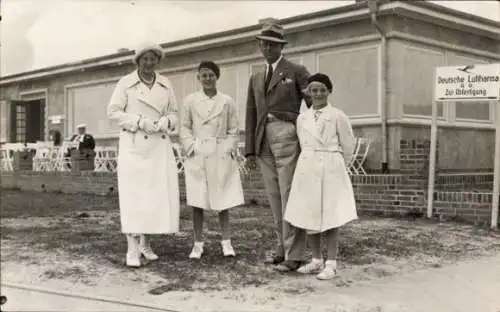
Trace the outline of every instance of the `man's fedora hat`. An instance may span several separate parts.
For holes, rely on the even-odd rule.
[[[260,33],[260,35],[256,36],[257,39],[279,43],[287,43],[287,42],[284,38],[284,31],[282,26],[273,22],[269,22],[264,24]]]

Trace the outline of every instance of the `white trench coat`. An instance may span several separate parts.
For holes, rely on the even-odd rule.
[[[174,126],[178,123],[177,115],[177,105],[175,100],[174,91],[168,79],[156,73],[156,80],[151,90],[139,80],[138,73],[134,71],[121,79],[118,83],[108,105],[108,117],[116,122],[120,128],[117,177],[118,182],[120,213],[122,232],[136,234],[163,234],[179,232],[179,214],[180,206],[177,168],[169,135],[161,132],[150,134],[138,129],[139,114],[154,121],[166,116]]]
[[[208,210],[220,211],[244,204],[244,195],[237,163],[227,152],[237,149],[238,137],[238,122],[236,106],[232,98],[218,91],[216,95],[211,99],[201,90],[185,97],[184,109],[180,132],[180,140],[187,158],[184,164],[184,168],[186,187],[186,199],[188,205]],[[211,111],[207,109],[208,103],[212,104]]]
[[[311,233],[321,232],[341,226],[350,221],[357,219],[357,215],[353,190],[346,166],[352,156],[355,140],[348,117],[342,112],[329,104],[323,110],[317,123],[314,118],[314,110],[311,108],[300,114],[297,120],[297,131],[301,147],[301,153],[295,170],[291,189],[284,218],[290,223]]]

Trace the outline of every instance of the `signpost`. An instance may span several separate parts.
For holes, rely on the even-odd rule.
[[[427,217],[431,219],[433,210],[433,200],[436,162],[437,128],[437,106],[438,102],[471,102],[471,105],[478,101],[483,102],[487,101],[496,102],[495,135],[494,170],[491,227],[496,229],[498,222],[499,209],[500,167],[500,64],[482,64],[478,65],[470,65],[437,67],[435,71],[434,92],[434,96],[432,106],[432,112],[430,158],[428,184]]]

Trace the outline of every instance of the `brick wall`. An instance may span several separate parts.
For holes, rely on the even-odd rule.
[[[436,189],[443,191],[453,191],[457,192],[462,191],[469,192],[474,191],[485,192],[492,191],[493,187],[493,173],[491,172],[487,173],[483,172],[475,172],[477,173],[443,174],[438,174],[436,178]]]
[[[426,211],[429,140],[400,140],[400,154],[401,170],[400,174],[382,175],[352,176],[352,180],[359,214],[365,213],[392,216],[405,216],[424,217]],[[19,188],[23,190],[72,193],[86,192],[103,195],[117,194],[117,183],[115,174],[90,172],[70,173],[19,171],[1,173],[1,188]],[[492,196],[491,190],[483,192],[465,192],[447,191],[441,183],[449,183],[451,178],[444,176],[438,176],[436,180],[436,190],[434,196],[434,216],[441,219],[451,218],[463,220],[480,224],[487,224],[490,220]],[[267,199],[259,169],[242,178],[246,201],[250,203],[267,204]],[[468,174],[461,178],[455,174],[453,179],[457,185],[466,185],[472,181],[489,183],[487,176],[482,180],[478,178],[473,178]],[[181,199],[185,199],[185,189],[184,178],[182,173],[179,177]]]

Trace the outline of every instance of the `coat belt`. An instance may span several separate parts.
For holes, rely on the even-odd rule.
[[[311,148],[304,147],[303,146],[302,151],[322,152],[326,152],[333,153],[339,152],[337,153],[342,153],[342,150],[341,150],[337,148]]]

